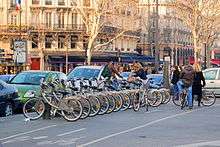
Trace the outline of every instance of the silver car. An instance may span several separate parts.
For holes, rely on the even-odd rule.
[[[205,88],[215,91],[216,95],[219,96],[220,96],[220,68],[210,68],[203,71],[203,72],[206,82],[206,86]]]

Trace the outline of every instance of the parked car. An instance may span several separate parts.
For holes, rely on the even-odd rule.
[[[8,74],[6,75],[0,75],[0,80],[1,80],[7,83],[16,75],[14,74]]]
[[[102,72],[104,68],[104,66],[79,66],[75,68],[67,75],[68,80],[72,79],[83,78],[88,79],[93,78],[97,78],[99,80],[101,78]]]
[[[65,74],[61,72],[53,71],[45,71],[31,70],[29,71],[24,71],[18,74],[10,80],[9,84],[14,86],[18,89],[18,93],[19,97],[18,102],[20,103],[20,107],[22,107],[22,103],[23,105],[28,99],[28,95],[29,95],[34,91],[36,91],[36,94],[39,94],[40,90],[40,82],[42,78],[47,81],[50,80],[57,79],[61,79],[66,80],[67,78]]]
[[[216,95],[219,96],[220,96],[220,68],[208,68],[210,69],[203,70],[203,73],[206,81],[206,85],[205,88],[208,89],[215,91]]]
[[[151,80],[150,81],[150,85],[152,88],[156,87],[154,88],[159,87],[161,87],[163,84],[163,74],[149,74],[148,76],[147,74],[147,79]]]
[[[18,93],[17,89],[13,86],[8,84],[1,80],[0,81],[0,116],[7,116],[12,115],[14,111],[18,105],[16,99],[18,99]]]

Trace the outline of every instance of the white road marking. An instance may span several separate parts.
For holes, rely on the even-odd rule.
[[[37,145],[42,145],[53,144],[53,141],[45,141],[41,142],[37,142]]]
[[[77,132],[79,132],[85,130],[87,128],[82,128],[80,129],[68,132],[66,132],[62,134],[58,134],[57,136],[59,137],[71,134]]]
[[[36,140],[48,138],[48,136],[40,136],[36,137],[31,138],[35,140]]]
[[[3,138],[0,139],[0,141],[1,141],[12,138],[19,136],[24,135],[35,132],[47,129],[53,127],[58,126],[56,125],[51,125],[49,126],[48,126],[40,128],[26,132],[23,133],[19,133],[14,135]]]
[[[215,141],[203,142],[190,144],[175,146],[178,147],[193,147],[206,146],[204,145],[211,146],[219,146],[220,144],[220,140]]]
[[[163,110],[154,110],[145,112],[146,113],[152,113],[157,112],[161,112]]]
[[[201,110],[206,108],[208,107],[202,107],[204,108],[194,109],[190,111],[180,113],[166,117],[152,121],[147,123],[143,125],[141,125],[137,127],[132,128],[127,130],[116,133],[100,138],[97,139],[84,144],[79,145],[76,147],[82,147],[86,146],[102,141],[116,136],[130,132],[135,131],[135,130],[143,128],[154,124],[168,119],[174,118],[176,117],[185,115],[191,113],[195,111]],[[220,106],[220,105],[215,105],[212,107],[219,106]]]
[[[20,137],[19,137],[5,141],[6,142],[2,142],[2,144],[5,144],[19,141],[25,141],[30,139],[30,136],[22,136]]]

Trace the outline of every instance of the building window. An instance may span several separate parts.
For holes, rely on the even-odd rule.
[[[45,0],[45,5],[52,5],[52,0]]]
[[[121,48],[121,51],[124,51],[124,48]]]
[[[131,11],[129,10],[127,10],[127,16],[130,16],[131,15]]]
[[[60,28],[64,28],[64,14],[63,13],[59,13],[58,18],[58,27]]]
[[[46,16],[45,19],[46,23],[46,27],[51,27],[51,12],[46,12]]]
[[[77,23],[77,13],[72,13],[72,27],[75,28]]]
[[[53,38],[52,40],[52,35],[46,35],[45,40],[45,48],[51,48],[52,46],[52,42]]]
[[[65,38],[64,36],[58,36],[58,48],[64,48],[64,44]]]
[[[58,5],[63,5],[61,6],[65,5],[65,0],[58,0]]]
[[[32,40],[32,48],[38,48],[38,35],[33,35]]]
[[[10,7],[11,7],[15,8],[16,6],[16,0],[11,0],[10,3]]]
[[[130,48],[127,48],[128,53],[130,50]]]
[[[71,48],[73,48],[71,49],[76,48],[76,44],[78,40],[78,36],[71,36]]]
[[[38,0],[32,0],[32,4],[39,4],[40,1]]]
[[[32,14],[31,20],[31,24],[35,26],[36,25],[39,23],[39,13],[32,13],[31,16]]]
[[[17,25],[17,16],[15,15],[11,15],[11,17],[10,24],[13,25]]]
[[[90,0],[83,0],[83,5],[87,7],[90,7]]]

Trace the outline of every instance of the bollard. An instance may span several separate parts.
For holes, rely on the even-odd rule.
[[[51,106],[49,104],[45,103],[45,110],[42,116],[43,119],[50,119],[50,118],[51,114],[50,116]]]

